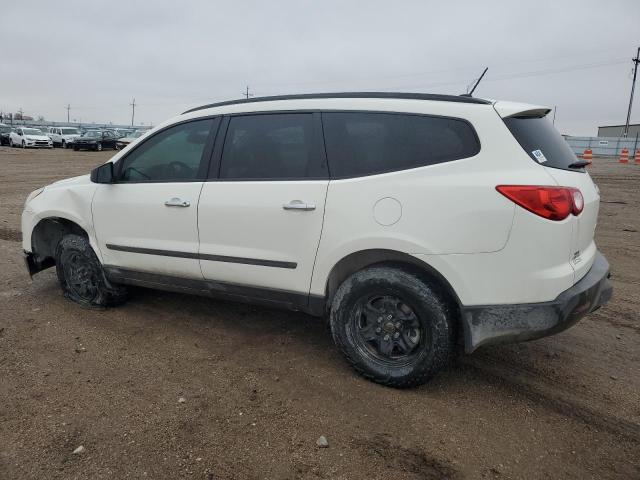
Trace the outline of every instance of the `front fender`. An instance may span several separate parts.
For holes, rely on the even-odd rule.
[[[23,249],[28,252],[32,252],[32,235],[34,229],[40,221],[51,218],[59,218],[75,223],[87,233],[91,244],[100,259],[100,254],[97,245],[93,223],[91,205],[97,186],[89,181],[81,183],[64,181],[58,184],[46,187],[44,191],[25,206],[22,217]]]

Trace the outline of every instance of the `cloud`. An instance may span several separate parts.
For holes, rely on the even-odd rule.
[[[4,4],[0,25],[0,38],[5,49],[0,66],[0,110],[42,115],[51,120],[66,119],[66,104],[71,103],[71,117],[86,121],[128,123],[131,97],[137,98],[136,118],[146,124],[159,122],[193,105],[240,97],[247,84],[255,95],[318,92],[322,91],[395,90],[460,94],[487,65],[490,70],[476,92],[478,96],[558,106],[557,125],[563,133],[595,134],[597,125],[621,123],[625,120],[631,82],[629,72],[637,43],[637,20],[640,16],[640,3],[634,0],[601,2],[557,1],[516,2],[352,1],[162,1],[56,2],[34,0]],[[640,120],[640,106],[632,117]]]

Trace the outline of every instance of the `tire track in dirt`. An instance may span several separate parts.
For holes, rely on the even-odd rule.
[[[18,242],[22,240],[22,233],[18,230],[6,227],[0,227],[0,240],[13,241],[18,241]]]
[[[471,370],[496,386],[504,387],[522,395],[545,408],[550,409],[564,416],[575,418],[585,424],[605,432],[622,437],[629,441],[640,444],[640,424],[635,422],[623,419],[598,410],[581,401],[575,396],[559,387],[557,383],[553,385],[540,381],[540,375],[533,375],[525,369],[511,365],[492,366],[478,362],[471,357],[464,357],[459,360],[459,364],[463,367]]]
[[[361,449],[368,457],[375,457],[378,461],[382,460],[390,471],[409,473],[417,479],[427,480],[446,479],[463,479],[462,475],[447,462],[438,459],[417,448],[408,448],[392,441],[387,434],[379,434],[369,438],[357,438],[353,440],[354,445]]]

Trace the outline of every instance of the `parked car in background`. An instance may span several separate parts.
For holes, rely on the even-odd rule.
[[[138,130],[133,132],[122,138],[118,138],[116,142],[119,148],[123,148],[127,146],[132,142],[143,135],[148,131],[146,130]]]
[[[116,138],[123,138],[128,136],[132,133],[136,131],[135,129],[130,129],[117,128],[113,129],[113,131],[114,135],[115,133]]]
[[[73,148],[75,152],[82,149],[100,151],[106,148],[118,149],[114,133],[108,130],[89,130],[81,136],[74,139]]]
[[[4,124],[0,124],[0,146],[9,145],[9,135],[13,128],[9,125]]]
[[[49,127],[48,133],[53,142],[54,147],[56,146],[60,146],[63,148],[69,148],[70,145],[72,145],[75,139],[81,135],[77,127]]]
[[[9,144],[11,147],[34,148],[53,148],[53,143],[50,137],[39,129],[26,127],[17,127],[9,134]]]

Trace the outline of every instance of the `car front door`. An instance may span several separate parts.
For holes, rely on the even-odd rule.
[[[110,132],[106,131],[108,132],[102,132],[102,142],[103,148],[115,148],[115,146],[112,140]]]
[[[198,209],[198,225],[200,237],[200,262],[205,279],[232,285],[252,287],[252,296],[269,295],[264,289],[280,293],[293,292],[307,297],[322,227],[328,176],[324,152],[319,113],[267,113],[226,117],[221,126],[209,180],[204,184]]]
[[[152,135],[129,153],[117,161],[114,169],[115,183],[99,185],[93,200],[93,221],[99,248],[105,265],[134,271],[196,279],[202,279],[198,257],[198,240],[197,217],[198,198],[206,175],[219,119],[207,118],[180,123],[166,128]]]

